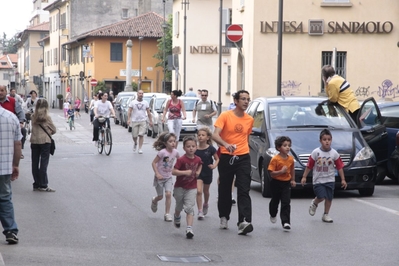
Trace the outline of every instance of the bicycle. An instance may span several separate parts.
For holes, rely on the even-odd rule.
[[[74,125],[74,121],[71,116],[69,116],[67,122],[69,126],[70,130],[72,130],[72,128],[75,129]]]
[[[103,154],[102,153],[104,149],[106,155],[110,155],[112,148],[112,136],[110,128],[108,126],[109,120],[108,120],[104,117],[101,116],[97,118],[100,123],[99,132],[99,139],[97,143],[97,146],[99,154]]]

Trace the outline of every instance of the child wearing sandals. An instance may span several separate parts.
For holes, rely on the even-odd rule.
[[[171,199],[171,195],[173,187],[172,172],[173,166],[175,162],[179,157],[179,152],[175,149],[176,145],[176,138],[175,134],[166,132],[159,135],[158,139],[154,142],[153,146],[158,152],[152,163],[152,167],[154,171],[155,175],[153,183],[158,196],[153,197],[151,203],[151,209],[155,214],[157,210],[158,201],[162,200],[164,191],[165,191],[165,208],[164,221],[172,222],[172,217],[170,214]]]
[[[198,210],[198,220],[203,220],[208,211],[209,205],[209,200],[210,194],[209,189],[212,182],[213,176],[213,170],[217,167],[219,160],[215,147],[212,146],[212,134],[211,130],[207,127],[203,127],[198,130],[197,134],[198,142],[198,147],[195,154],[200,157],[203,163],[201,172],[197,180],[197,198],[196,198]],[[202,201],[204,196],[204,202]]]
[[[194,209],[197,192],[197,177],[200,175],[202,166],[202,160],[194,154],[197,148],[197,143],[195,137],[185,137],[183,141],[183,147],[185,154],[178,159],[171,174],[176,175],[176,180],[174,188],[173,195],[176,201],[174,220],[174,224],[176,228],[180,228],[181,212],[183,209],[186,214],[186,221],[187,225],[186,232],[186,237],[189,239],[193,238],[194,234],[192,228],[194,217]]]

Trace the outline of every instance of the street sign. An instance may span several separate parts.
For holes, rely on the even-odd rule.
[[[97,86],[97,80],[95,79],[91,79],[90,83],[92,87],[93,85],[94,87]]]
[[[236,42],[240,42],[238,41],[242,40],[243,34],[243,30],[241,26],[242,25],[235,24],[233,24],[227,27],[227,29],[226,36],[228,40],[235,43]]]

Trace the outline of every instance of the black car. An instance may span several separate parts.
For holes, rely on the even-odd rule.
[[[252,100],[246,112],[254,118],[254,126],[249,140],[252,172],[252,180],[260,182],[263,197],[271,197],[270,184],[271,178],[267,169],[271,158],[278,153],[274,144],[276,137],[284,135],[289,136],[292,141],[291,153],[295,161],[295,179],[297,184],[296,189],[302,189],[300,182],[310,154],[315,148],[320,146],[319,135],[322,129],[330,129],[333,138],[332,147],[338,151],[344,163],[344,171],[348,190],[358,190],[362,196],[371,196],[374,192],[375,183],[377,172],[377,160],[386,153],[386,144],[387,140],[385,128],[382,124],[374,125],[372,131],[370,127],[360,129],[343,108],[338,105],[330,104],[325,97],[275,97],[267,98],[263,97]],[[307,176],[307,188],[312,188],[312,172]],[[336,189],[341,189],[340,177],[336,173]]]

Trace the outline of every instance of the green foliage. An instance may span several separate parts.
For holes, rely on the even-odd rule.
[[[63,99],[63,95],[61,94],[57,94],[57,97],[56,95],[57,99],[62,100]]]
[[[165,37],[163,38],[158,39],[158,51],[153,57],[159,60],[159,61],[156,65],[156,67],[163,67],[164,65],[164,60],[165,62],[165,66],[166,70],[165,75],[165,80],[167,81],[171,81],[172,77],[172,75],[171,71],[167,70],[168,66],[167,61],[167,57],[168,55],[172,55],[172,47],[173,31],[172,22],[173,24],[172,15],[169,15],[169,17],[166,22],[167,26],[165,29]],[[164,56],[164,38],[165,40],[165,59]]]
[[[16,54],[18,49],[17,46],[18,40],[15,36],[10,39],[7,39],[7,35],[3,32],[3,37],[1,40],[2,45],[4,48],[4,54]]]
[[[99,91],[102,90],[100,91],[104,92],[108,89],[107,88],[104,81],[98,81],[97,84],[98,85],[94,87],[94,94],[98,94]]]

